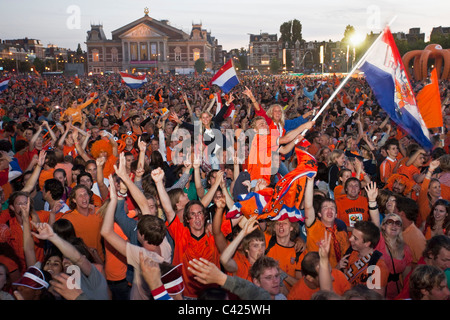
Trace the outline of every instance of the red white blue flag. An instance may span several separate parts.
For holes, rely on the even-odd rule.
[[[146,75],[132,75],[122,72],[120,72],[120,74],[122,78],[123,83],[124,83],[128,86],[133,89],[137,89],[144,85],[147,82]]]
[[[382,36],[377,39],[361,62],[361,66],[359,69],[363,71],[366,79],[372,89],[380,107],[384,109],[393,121],[402,128],[420,144],[424,149],[428,150],[432,149],[432,144],[430,140],[429,133],[420,112],[400,55],[392,35],[387,26]]]
[[[285,175],[282,179],[278,181],[274,188],[266,188],[262,190],[238,196],[238,200],[226,215],[227,220],[237,218],[243,215],[248,218],[256,214],[258,220],[269,220],[273,221],[289,219],[290,222],[304,221],[304,210],[299,209],[303,199],[306,182],[308,177],[313,177],[317,170],[317,162],[315,158],[306,151],[296,147],[295,151],[297,155],[298,163],[297,168]]]
[[[285,88],[287,92],[288,91],[292,93],[297,88],[295,84],[285,84]]]
[[[7,89],[9,84],[10,78],[8,77],[9,78],[5,78],[1,80],[0,81],[0,92],[1,92]]]
[[[214,84],[220,87],[224,93],[227,93],[232,89],[239,83],[239,79],[238,78],[231,59],[213,76],[213,77],[210,82],[210,85]]]

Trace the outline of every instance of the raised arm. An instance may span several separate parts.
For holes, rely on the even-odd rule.
[[[33,151],[35,147],[35,143],[39,136],[42,132],[42,126],[43,125],[39,126],[36,132],[32,137],[29,143],[29,151]]]
[[[59,149],[63,149],[65,138],[66,140],[67,135],[69,132],[71,125],[71,121],[69,121],[65,123],[66,128],[64,132],[58,141],[57,146]]]
[[[304,196],[305,202],[304,200],[305,212],[305,224],[307,228],[311,226],[315,221],[316,219],[315,212],[313,204],[314,184],[315,175],[311,178],[307,178]]]
[[[25,185],[22,189],[21,191],[28,192],[30,193],[33,190],[37,183],[42,169],[45,163],[46,151],[42,150],[39,152],[39,156],[37,164],[32,173],[30,177]]]
[[[204,188],[201,182],[201,172],[200,174],[201,166],[201,161],[200,157],[196,157],[194,160],[193,164],[194,172],[194,182],[197,194],[200,199],[204,198],[205,192]]]
[[[238,234],[233,240],[225,249],[221,254],[220,261],[225,270],[232,273],[238,271],[238,266],[233,257],[237,249],[245,237],[246,236],[258,228],[257,215],[253,215],[246,221],[244,226]]]
[[[369,214],[372,222],[379,228],[380,228],[380,215],[376,199],[377,199],[378,194],[378,190],[377,186],[375,182],[372,182],[366,185],[365,189],[367,194],[369,205]]]
[[[110,201],[106,209],[105,214],[100,232],[104,239],[116,249],[121,254],[126,257],[126,251],[127,241],[125,240],[114,231],[114,217],[118,200],[117,192],[114,180],[111,174],[109,180]]]
[[[245,87],[245,91],[244,89],[243,94],[245,95],[251,100],[252,104],[256,111],[259,111],[261,108],[259,104],[256,100],[251,90],[247,87]]]
[[[333,283],[331,272],[331,267],[329,261],[329,255],[331,243],[331,233],[325,231],[324,237],[321,241],[319,245],[319,254],[320,258],[319,263],[319,280],[320,290],[333,291],[332,281]]]
[[[208,191],[201,199],[202,204],[206,207],[208,207],[213,199],[216,192],[224,178],[224,172],[219,170],[216,174],[216,178],[214,183]]]
[[[114,167],[115,171],[118,176],[122,179],[123,183],[127,186],[128,190],[133,198],[136,202],[140,209],[143,213],[147,213],[150,211],[147,200],[145,196],[132,180],[127,172],[126,167],[126,161],[124,153],[122,151],[119,158],[119,168],[115,164]]]
[[[28,267],[35,265],[37,260],[36,255],[34,248],[34,243],[31,231],[29,215],[30,213],[30,199],[28,196],[27,200],[27,204],[23,205],[20,205],[20,210],[22,215],[23,225],[23,247],[25,258],[27,268]]]
[[[156,168],[158,169],[154,169],[151,173],[152,178],[154,181],[156,185],[160,201],[163,209],[166,215],[168,223],[170,224],[173,220],[175,218],[176,214],[172,207],[170,199],[165,188],[163,180],[164,176],[164,171],[160,168]]]
[[[216,199],[214,200],[216,207],[216,211],[214,215],[212,226],[212,231],[215,241],[216,246],[220,253],[224,251],[227,246],[227,241],[221,229],[223,219],[223,215],[226,204],[226,201],[224,196],[223,195],[220,199]]]
[[[102,199],[105,200],[107,199],[109,195],[109,191],[107,186],[106,186],[104,182],[103,167],[106,161],[105,157],[100,157],[96,159],[97,173],[97,183],[100,193]]]
[[[52,145],[55,145],[57,141],[57,138],[54,132],[50,126],[49,125],[47,121],[43,121],[43,127],[44,125],[47,129],[52,141]]]
[[[37,233],[33,232],[31,233],[39,239],[44,240],[48,240],[51,242],[60,250],[64,257],[68,258],[72,263],[78,266],[85,275],[89,276],[93,267],[89,260],[83,255],[71,244],[57,235],[53,230],[51,226],[47,223],[37,223],[31,222],[37,231]]]

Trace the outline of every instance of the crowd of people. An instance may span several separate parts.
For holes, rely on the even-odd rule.
[[[352,77],[319,117],[314,117],[344,78],[338,77],[240,76],[240,83],[226,94],[210,82],[210,75],[188,76],[153,73],[142,87],[131,90],[116,74],[78,77],[13,74],[8,89],[0,93],[0,185],[2,210],[0,216],[0,300],[360,300],[448,300],[450,277],[450,81],[440,81],[440,89],[444,127],[430,130],[432,150],[423,148],[389,117],[379,105],[364,77]],[[271,197],[306,160],[314,172],[292,190],[298,219],[270,219],[267,210],[247,215],[228,216],[246,196],[257,194]],[[416,94],[426,82],[412,82]]]

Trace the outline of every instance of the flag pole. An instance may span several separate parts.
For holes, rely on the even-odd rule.
[[[384,28],[383,30],[367,51],[365,53],[358,62],[347,75],[345,78],[335,90],[322,107],[317,113],[312,120],[312,121],[316,121],[317,119],[323,112],[328,106],[334,98],[340,91],[344,86],[359,67],[368,55],[373,49],[374,45],[380,40],[384,33]],[[394,16],[391,21],[386,25],[389,26],[394,22],[397,17],[398,16]],[[305,129],[302,133],[303,137],[309,129]]]

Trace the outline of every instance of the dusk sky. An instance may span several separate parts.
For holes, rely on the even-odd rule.
[[[187,0],[131,0],[125,1],[107,0],[45,0],[41,1],[31,0],[0,0],[0,39],[31,38],[41,40],[43,45],[53,44],[63,48],[76,49],[79,42],[85,51],[86,36],[91,24],[102,24],[106,35],[110,40],[112,31],[144,16],[144,8],[149,7],[149,16],[157,20],[168,20],[172,26],[189,33],[193,23],[202,23],[204,28],[212,34],[226,50],[243,47],[248,48],[249,35],[264,32],[280,35],[279,28],[282,23],[297,18],[302,24],[302,36],[307,41],[315,40],[322,41],[337,41],[342,39],[346,25],[353,25],[358,33],[379,32],[388,21],[397,16],[391,28],[392,32],[408,32],[410,28],[419,27],[424,34],[427,42],[432,28],[437,26],[450,27],[450,0],[428,1],[406,0],[388,1],[348,0],[344,1],[323,0],[319,1],[287,0],[231,0],[225,1]]]

